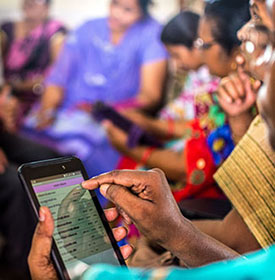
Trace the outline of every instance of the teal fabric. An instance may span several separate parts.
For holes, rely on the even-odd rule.
[[[267,250],[248,255],[247,257],[225,262],[216,263],[203,267],[195,269],[169,269],[167,272],[167,277],[162,279],[169,280],[221,280],[275,280],[275,245]],[[143,280],[156,279],[154,276],[157,271],[146,271],[139,269],[131,269],[108,266],[109,265],[98,265],[93,267],[84,274],[83,280],[108,280],[113,279],[126,280],[136,280],[145,279]]]

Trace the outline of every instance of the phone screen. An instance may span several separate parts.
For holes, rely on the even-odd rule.
[[[112,245],[90,193],[82,188],[81,184],[84,180],[80,170],[75,172],[65,173],[54,176],[32,180],[31,183],[41,206],[46,206],[51,210],[55,223],[54,239],[69,275],[71,279],[77,279],[92,265],[98,263],[104,263],[116,265],[120,265],[119,261],[115,253]]]

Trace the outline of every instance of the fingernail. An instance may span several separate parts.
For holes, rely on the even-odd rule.
[[[101,194],[105,197],[106,197],[106,195],[107,191],[110,186],[111,185],[105,184],[101,186],[100,189]]]
[[[127,235],[127,229],[124,227],[122,227],[118,229],[120,235]]]
[[[81,183],[82,188],[86,189],[87,183],[85,181]]]
[[[40,208],[39,215],[39,220],[40,222],[44,222],[46,218],[44,209],[42,208]]]

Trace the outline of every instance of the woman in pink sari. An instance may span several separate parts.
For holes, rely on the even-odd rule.
[[[12,89],[10,98],[7,101],[5,116],[6,125],[10,130],[14,130],[18,121],[24,115],[29,111],[34,102],[38,100],[43,90],[43,82],[45,76],[58,54],[63,42],[66,31],[64,27],[60,22],[48,18],[50,2],[50,0],[24,0],[22,6],[24,17],[22,21],[16,22],[10,22],[4,23],[1,27],[1,32],[2,52],[4,63],[4,74],[6,82],[10,85]]]

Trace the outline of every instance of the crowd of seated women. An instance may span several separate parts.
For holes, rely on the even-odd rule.
[[[1,86],[0,105],[1,130],[0,135],[0,230],[6,241],[1,257],[5,267],[15,267],[14,271],[27,270],[26,262],[34,226],[25,196],[16,177],[16,167],[21,163],[66,155],[75,155],[81,159],[91,177],[116,169],[122,170],[96,177],[83,186],[90,189],[100,185],[116,182],[100,192],[129,215],[136,226],[131,228],[139,238],[136,250],[128,263],[133,266],[153,267],[171,264],[190,267],[196,267],[217,261],[231,259],[247,253],[271,246],[275,239],[274,224],[274,209],[275,161],[273,149],[274,138],[268,142],[267,129],[259,115],[259,111],[264,117],[272,134],[272,113],[266,104],[265,91],[272,97],[273,81],[270,65],[273,60],[268,55],[273,43],[273,22],[266,1],[226,0],[206,1],[203,15],[184,10],[170,20],[165,26],[161,26],[149,13],[151,0],[111,0],[108,17],[89,21],[67,35],[67,30],[60,22],[49,19],[50,0],[23,0],[24,19],[20,22],[3,24],[1,28],[1,43],[4,81]],[[209,199],[232,203],[233,207],[223,220],[191,221],[184,218],[176,203],[187,199]],[[30,265],[33,279],[57,279],[53,268],[39,266],[39,257],[49,260],[49,256],[40,256],[37,247],[42,245],[49,237],[46,233],[44,238],[35,235],[33,248],[30,257]],[[98,121],[93,112],[98,100],[104,103],[132,122],[132,127],[126,131],[110,119]],[[164,104],[167,73],[172,71],[183,77],[182,87],[179,93]],[[128,272],[98,267],[98,278],[94,278],[94,269],[86,279],[108,279],[115,273],[129,277],[140,277],[139,271]],[[147,194],[145,189],[135,195],[125,192],[127,175],[139,184],[153,188]],[[51,218],[49,211],[45,209],[40,213],[43,217],[38,227],[40,231],[46,230]],[[149,135],[157,144],[145,144],[137,138],[138,133]],[[132,248],[125,246],[124,255],[129,256]],[[177,280],[183,271],[171,271]],[[146,200],[153,201],[154,207],[147,208]],[[151,220],[142,219],[141,208]],[[130,207],[127,203],[132,200],[139,207]],[[18,228],[24,229],[19,239],[16,233]],[[259,91],[262,100],[258,106],[257,99]],[[51,271],[52,275],[43,276],[44,271]],[[165,173],[167,180],[159,169]]]

